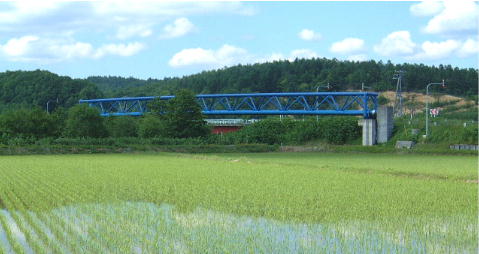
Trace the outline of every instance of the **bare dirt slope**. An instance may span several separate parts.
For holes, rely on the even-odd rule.
[[[427,99],[431,104],[439,102],[447,105],[447,107],[454,107],[458,109],[458,111],[464,110],[471,107],[475,105],[474,101],[459,97],[445,94],[432,95],[426,96],[425,94],[414,92],[402,92],[403,99],[403,103],[405,112],[415,111],[423,109]],[[396,93],[393,91],[387,91],[385,92],[380,92],[380,96],[382,96],[388,99],[387,105],[394,106]]]

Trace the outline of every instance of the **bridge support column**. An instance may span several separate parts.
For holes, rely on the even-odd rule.
[[[377,142],[380,143],[385,143],[389,140],[392,135],[393,125],[393,109],[392,107],[384,106],[379,106],[377,112]]]
[[[362,119],[359,123],[360,126],[362,126],[362,145],[365,146],[371,146],[376,144],[376,140],[377,136],[376,131],[376,119]]]

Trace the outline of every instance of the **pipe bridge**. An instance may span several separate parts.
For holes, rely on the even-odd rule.
[[[204,115],[357,115],[362,116],[366,119],[374,118],[377,111],[378,104],[377,99],[378,94],[370,92],[295,92],[293,93],[260,93],[238,94],[202,94],[196,95],[197,101],[201,108]],[[98,99],[80,100],[79,103],[85,103],[92,107],[98,108],[102,116],[139,116],[149,111],[148,107],[148,103],[154,99],[167,100],[174,98],[174,96],[148,96],[146,97],[129,97]]]

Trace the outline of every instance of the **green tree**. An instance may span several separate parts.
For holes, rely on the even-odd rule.
[[[138,136],[138,130],[139,126],[138,121],[140,120],[135,117],[127,116],[122,116],[118,117],[110,117],[106,119],[105,123],[109,136],[114,137],[134,137]]]
[[[98,138],[107,136],[107,131],[105,126],[103,117],[100,115],[98,110],[89,106],[85,104],[79,104],[69,109],[65,125],[65,135],[71,137],[89,137]]]
[[[49,107],[50,112],[57,107],[70,107],[78,103],[78,99],[83,98],[100,98],[103,96],[93,83],[80,79],[72,79],[69,77],[62,76],[46,71],[37,70],[35,71],[9,71],[0,73],[0,110],[7,105],[7,109],[17,109],[21,107],[26,107],[30,108],[37,107],[45,108],[47,104],[50,100]]]
[[[163,136],[167,136],[167,134],[165,130],[165,122],[161,120],[159,116],[158,115],[150,114],[141,119],[139,124],[138,133],[139,136],[145,138],[149,138]]]
[[[32,109],[25,109],[13,110],[6,113],[0,116],[0,132],[7,136],[12,137],[28,137],[39,138],[55,136],[58,132],[58,126],[56,123],[55,118],[48,114],[44,111],[39,108]]]
[[[164,136],[180,138],[197,137],[205,136],[209,134],[210,130],[204,121],[200,106],[197,104],[195,96],[191,91],[185,90],[179,90],[174,98],[167,101],[163,101],[157,100],[150,104],[150,107],[154,115],[156,115],[163,122],[164,130]]]
[[[371,60],[363,62],[340,61],[336,59],[297,59],[293,62],[287,61],[277,61],[259,64],[234,66],[217,70],[207,71],[179,78],[165,78],[161,80],[119,80],[115,77],[89,78],[89,81],[96,83],[101,87],[107,82],[112,92],[110,96],[118,97],[125,96],[139,96],[155,94],[171,94],[180,89],[188,89],[198,93],[220,93],[279,92],[310,91],[315,88],[314,84],[321,83],[330,83],[333,87],[330,91],[359,90],[361,82],[377,91],[394,90],[396,84],[392,77],[396,70],[402,70],[406,71],[403,87],[403,91],[414,91],[424,93],[424,86],[432,80],[446,80],[447,87],[441,91],[457,95],[472,95],[477,94],[478,73],[476,68],[462,69],[447,66],[437,67],[420,64],[393,64],[389,61],[385,63]],[[6,88],[5,92],[11,91]]]

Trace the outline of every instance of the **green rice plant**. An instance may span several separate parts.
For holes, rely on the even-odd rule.
[[[33,174],[32,173],[20,175],[18,171],[14,171],[12,175],[16,179],[15,183],[20,187],[24,187],[27,190],[33,181],[29,181],[28,176]],[[37,185],[37,193],[44,197],[41,199],[35,198],[32,200],[26,200],[22,203],[31,204],[40,201],[47,203],[45,197],[53,197],[51,192],[48,193],[44,192],[42,187]],[[45,236],[49,247],[51,247],[56,253],[60,253],[64,252],[64,248],[60,247],[58,242],[54,242],[51,238],[56,236],[53,234],[50,236]],[[55,229],[63,225],[60,223],[53,223],[48,224],[49,219],[44,217],[44,215],[40,213],[37,216],[42,219],[43,222],[50,226],[51,229]],[[56,232],[61,232],[66,231],[64,227]],[[67,238],[63,238],[63,244],[69,240]],[[44,232],[40,228],[38,232]],[[24,195],[25,198],[29,196]],[[59,234],[62,236],[64,234]],[[18,209],[18,206],[15,208]],[[58,239],[62,239],[61,237]],[[58,238],[58,233],[57,236]]]
[[[22,156],[3,156],[0,161],[0,197],[3,206],[17,221],[19,230],[24,234],[28,245],[39,252],[71,253],[90,252],[100,253],[111,252],[129,253],[142,252],[225,252],[242,253],[247,252],[286,253],[356,252],[364,253],[387,252],[398,253],[421,252],[446,253],[454,252],[473,253],[477,251],[477,158],[473,156],[431,156],[427,155],[287,153],[197,155],[158,154]],[[22,240],[15,237],[13,226],[0,214],[3,228],[14,251],[23,251]]]
[[[13,232],[12,225],[8,219],[7,220],[6,215],[4,211],[3,210],[1,214],[0,212],[0,220],[1,224],[7,235],[7,239],[12,247],[13,251],[16,253],[21,253],[19,254],[25,253],[25,251],[22,245],[19,241],[21,240],[17,238],[17,237]]]
[[[13,211],[14,207],[17,207],[18,210],[22,208],[18,208],[20,204],[19,200],[11,197],[7,191],[5,194],[3,201],[7,204],[7,208],[11,208],[10,214],[15,223],[19,229],[24,235],[26,239],[28,246],[24,245],[24,248],[28,249],[31,248],[38,253],[44,253],[41,242],[39,242],[38,238],[31,230],[27,225],[25,220],[21,215],[19,211]]]

